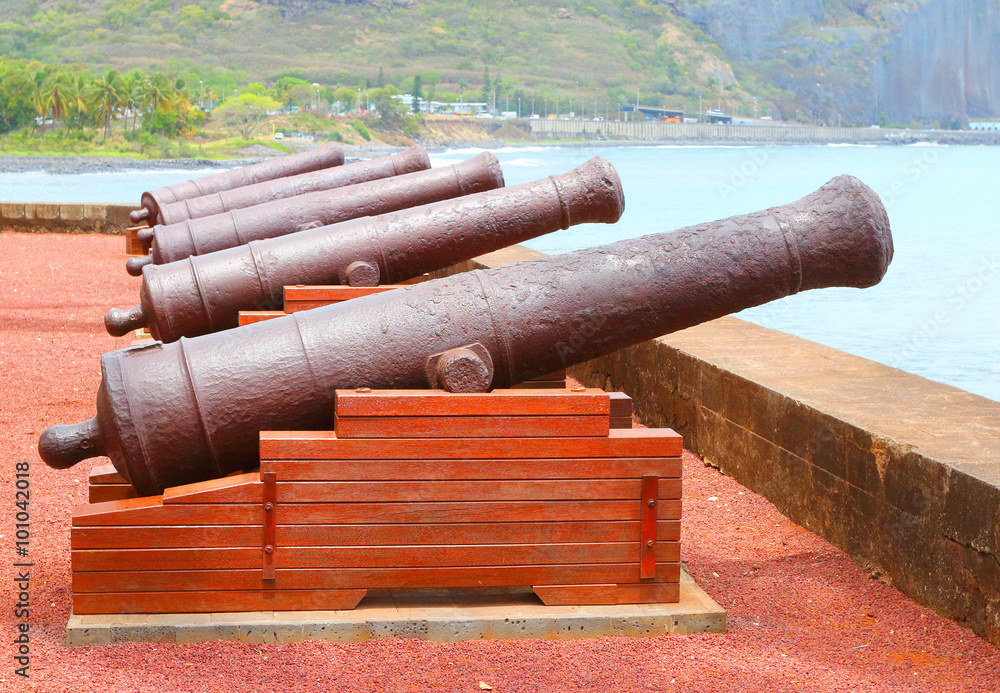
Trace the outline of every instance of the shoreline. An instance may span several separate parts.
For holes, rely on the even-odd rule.
[[[97,173],[116,173],[134,171],[229,169],[269,160],[274,157],[243,157],[227,159],[141,159],[129,157],[90,156],[84,155],[12,155],[0,154],[0,173],[19,173],[42,172],[54,175],[73,175]],[[517,142],[455,142],[448,145],[422,143],[430,154],[438,154],[452,150],[477,149],[484,150],[513,149],[526,147],[549,148],[607,148],[654,147],[743,148],[855,146],[860,147],[903,146],[990,146],[986,144],[920,142],[908,143],[876,142],[852,144],[836,143],[808,143],[764,142],[685,140],[595,140],[557,141],[535,139]],[[344,146],[347,162],[396,153],[406,148],[390,145],[365,147]]]

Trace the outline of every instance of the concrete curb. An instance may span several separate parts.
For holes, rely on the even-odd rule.
[[[414,638],[437,642],[452,642],[483,639],[570,639],[618,636],[651,637],[668,634],[718,633],[727,631],[727,613],[682,570],[679,603],[600,606],[547,607],[528,589],[478,591],[474,590],[372,591],[355,610],[345,611],[168,614],[71,615],[67,626],[67,645],[76,646],[129,642],[156,642],[185,643],[221,640],[257,643],[284,643],[314,640],[353,642],[382,638]]]

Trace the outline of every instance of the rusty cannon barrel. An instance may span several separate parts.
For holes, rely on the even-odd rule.
[[[47,428],[39,441],[40,456],[52,467],[65,468],[87,457],[107,455],[140,494],[155,494],[170,486],[217,477],[258,464],[259,430],[328,430],[333,427],[334,397],[337,388],[423,388],[432,386],[455,391],[476,391],[506,386],[668,333],[801,291],[832,286],[868,287],[881,280],[893,255],[887,216],[877,195],[855,178],[842,176],[797,202],[756,213],[499,268],[465,273],[204,336],[112,352],[102,356],[103,381],[97,397],[97,416],[79,424]]]
[[[392,155],[296,175],[289,176],[166,204],[159,205],[159,224],[170,225],[192,219],[215,215],[272,201],[307,194],[429,169],[431,164],[425,148],[414,146]],[[138,232],[139,241],[152,240],[151,230],[143,229]]]
[[[141,208],[130,213],[130,221],[135,224],[145,223],[150,226],[163,222],[159,215],[161,206],[179,201],[275,179],[341,165],[345,162],[342,148],[336,145],[329,144],[311,151],[279,157],[275,159],[188,181],[141,194]]]
[[[116,337],[146,325],[155,339],[167,342],[238,326],[239,310],[271,310],[281,308],[285,284],[332,284],[373,285],[397,282],[578,223],[616,223],[624,209],[620,180],[611,163],[597,157],[570,172],[518,186],[479,193],[377,217],[369,217],[313,229],[166,264],[144,266],[139,306],[127,311],[113,309],[104,317],[107,330]]]
[[[330,190],[311,193],[166,226],[157,226],[146,231],[153,234],[151,255],[129,258],[126,264],[129,273],[139,277],[144,266],[176,261],[298,231],[367,216],[375,216],[412,207],[502,187],[504,182],[499,160],[492,153],[484,152],[471,159],[450,166],[411,173]]]

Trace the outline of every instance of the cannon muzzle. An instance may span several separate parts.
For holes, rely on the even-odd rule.
[[[366,216],[374,216],[504,186],[499,160],[492,153],[484,152],[469,160],[450,166],[416,172],[288,198],[165,226],[157,226],[147,230],[152,236],[152,253],[144,258],[130,258],[126,266],[130,273],[137,276],[147,264],[163,264],[246,244],[250,242]]]
[[[91,423],[69,429],[69,434],[43,433],[39,451],[45,461],[60,467],[103,450],[140,494],[155,494],[167,487],[221,476],[258,464],[258,431],[330,429],[336,388],[504,387],[680,329],[808,289],[835,286],[867,287],[881,281],[893,254],[888,219],[877,195],[857,179],[842,175],[797,202],[761,212],[489,270],[469,272],[205,336],[111,352],[101,357],[103,380],[98,396],[96,433]]]
[[[342,148],[332,143],[311,151],[280,157],[276,159],[194,179],[183,183],[143,193],[141,197],[141,208],[130,213],[130,219],[134,225],[145,221],[150,226],[163,222],[160,216],[160,206],[175,202],[288,176],[301,174],[344,164],[344,156]]]
[[[372,285],[398,282],[578,223],[615,223],[625,207],[620,180],[611,163],[597,157],[570,172],[518,186],[478,193],[377,217],[367,217],[266,240],[165,264],[144,266],[140,305],[126,311],[113,309],[104,317],[108,331],[116,337],[146,325],[155,339],[169,342],[238,326],[239,310],[272,310],[282,307],[283,286],[299,284],[335,284]]]

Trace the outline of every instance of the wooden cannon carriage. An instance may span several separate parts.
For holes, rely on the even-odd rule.
[[[73,608],[75,614],[325,610],[354,608],[370,588],[393,588],[531,586],[545,604],[610,604],[678,601],[680,576],[681,438],[670,430],[631,429],[631,400],[598,389],[502,389],[484,394],[457,394],[438,391],[338,391],[336,431],[261,433],[261,469],[166,490],[162,495],[130,499],[131,487],[107,465],[90,474],[90,504],[75,509],[72,530]]]

